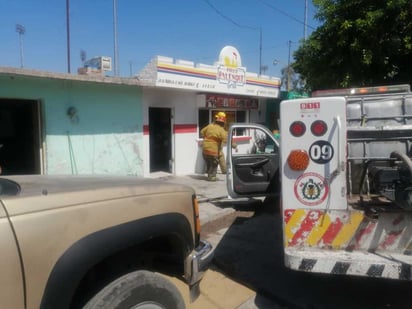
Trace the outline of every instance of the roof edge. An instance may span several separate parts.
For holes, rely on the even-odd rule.
[[[126,85],[130,85],[141,86],[140,80],[136,77],[129,78],[117,77],[113,77],[101,75],[82,75],[66,73],[59,73],[39,70],[9,67],[0,67],[0,75],[7,76],[22,76],[40,78],[58,79],[63,80],[81,81],[99,83],[117,84]]]

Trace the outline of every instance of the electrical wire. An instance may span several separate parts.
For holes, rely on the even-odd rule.
[[[240,24],[231,18],[225,15],[219,10],[208,0],[203,0],[209,7],[213,9],[216,13],[217,14],[237,27],[240,28],[254,30],[259,30],[261,29],[257,27],[253,27],[245,25]]]
[[[266,1],[260,0],[255,0],[260,3],[283,15],[301,24],[306,26],[311,29],[314,30],[315,30],[315,28],[307,24],[306,25],[304,24],[306,23],[301,20],[280,9],[276,7],[271,4],[267,3]]]

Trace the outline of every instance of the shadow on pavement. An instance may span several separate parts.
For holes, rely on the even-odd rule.
[[[232,278],[257,292],[255,304],[258,308],[274,308],[264,301],[268,298],[277,304],[277,308],[363,308],[412,308],[412,282],[343,276],[323,275],[292,271],[283,267],[283,257],[281,219],[277,204],[268,202],[254,208],[254,214],[249,217],[239,217],[234,220],[215,249],[215,264]]]

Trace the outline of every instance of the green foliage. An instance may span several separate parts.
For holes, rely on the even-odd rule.
[[[412,64],[412,0],[312,0],[317,10],[316,18],[322,23],[294,53],[294,62],[291,67],[306,83],[306,88],[310,90],[333,88],[405,83],[412,84],[412,75],[410,71]]]

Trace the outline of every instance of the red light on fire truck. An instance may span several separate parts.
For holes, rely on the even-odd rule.
[[[290,125],[289,129],[290,133],[295,137],[299,137],[303,135],[306,131],[306,127],[304,123],[301,121],[295,121]]]
[[[351,88],[336,89],[322,90],[315,91],[312,93],[312,97],[337,96],[361,95],[374,94],[379,94],[405,92],[410,92],[410,86],[406,84],[402,85],[398,85],[382,86],[371,87]]]
[[[324,121],[320,120],[316,120],[318,121],[313,122],[311,126],[311,131],[313,135],[319,137],[324,135],[327,131],[327,125]]]
[[[291,169],[295,171],[305,171],[309,164],[309,157],[308,153],[304,150],[292,150],[289,155],[287,161],[290,168]]]

